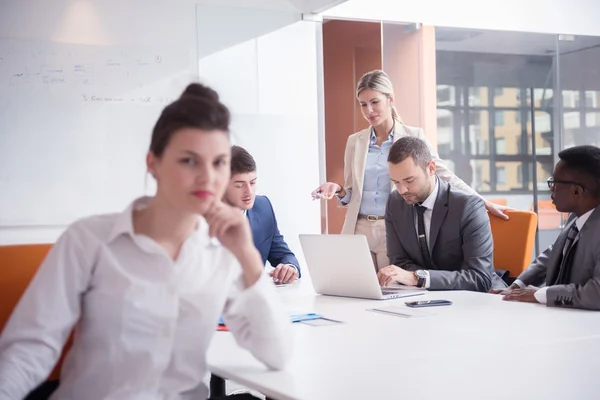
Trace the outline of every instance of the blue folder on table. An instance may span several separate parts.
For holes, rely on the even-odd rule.
[[[305,321],[323,318],[323,316],[319,314],[313,313],[306,313],[304,314],[291,314],[289,315],[292,323]],[[218,323],[221,327],[225,325],[224,321],[222,317],[220,317]]]

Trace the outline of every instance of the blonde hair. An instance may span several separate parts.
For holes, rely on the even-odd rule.
[[[394,99],[394,92],[392,83],[388,75],[382,70],[375,70],[368,72],[361,77],[357,84],[356,93],[357,98],[362,91],[366,89],[371,89],[381,93],[390,99]],[[393,119],[402,122],[402,121],[396,108],[392,102],[391,106]]]

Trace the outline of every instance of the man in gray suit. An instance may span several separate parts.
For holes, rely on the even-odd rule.
[[[593,146],[576,146],[559,152],[559,161],[555,167],[553,175],[547,182],[551,190],[551,197],[558,211],[571,213],[564,228],[553,245],[540,254],[536,259],[505,292],[496,290],[491,292],[505,294],[505,300],[541,303],[550,306],[600,310],[600,206],[600,148]],[[527,285],[545,286],[541,288],[533,287]]]
[[[493,288],[507,288],[504,283],[495,272],[493,266],[493,242],[489,219],[483,201],[480,197],[463,192],[447,184],[435,175],[436,166],[426,143],[419,138],[405,137],[400,139],[391,147],[388,158],[389,175],[397,190],[389,196],[385,218],[388,254],[391,265],[381,269],[378,273],[380,284],[385,286],[394,281],[405,285],[423,287],[432,290],[465,290],[486,292]]]

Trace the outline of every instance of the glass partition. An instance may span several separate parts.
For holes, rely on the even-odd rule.
[[[198,65],[200,81],[213,87],[231,111],[231,141],[246,148],[256,160],[258,175],[257,188],[258,194],[268,195],[276,212],[278,225],[288,244],[304,266],[298,237],[299,233],[320,233],[321,211],[319,202],[311,202],[309,194],[320,182],[319,169],[320,165],[319,80],[318,61],[321,24],[313,21],[303,21],[299,12],[295,12],[201,5],[197,5],[198,51]]]
[[[436,28],[436,59],[438,138],[438,147],[441,158],[447,160],[459,176],[471,183],[472,187],[492,201],[518,209],[537,211],[539,216],[539,230],[536,253],[552,244],[561,226],[561,216],[553,207],[545,180],[551,174],[555,161],[555,80],[557,65],[555,53],[557,46],[557,35],[448,28]]]
[[[588,144],[600,146],[600,37],[560,35],[558,40],[559,66],[558,78],[562,95],[562,124],[563,128],[562,143],[563,148],[577,145]]]

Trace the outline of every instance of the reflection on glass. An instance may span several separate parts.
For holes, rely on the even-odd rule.
[[[478,192],[487,192],[491,191],[490,163],[486,160],[472,160],[469,164],[471,174],[471,187],[475,189]]]
[[[468,115],[468,121],[465,121],[463,125],[467,129],[465,129],[468,139],[468,145],[470,149],[470,154],[475,155],[489,155],[489,111],[471,111]]]
[[[536,177],[534,177],[532,166],[532,162],[526,162],[520,163],[517,167],[517,181],[520,185],[520,189],[526,186],[527,191],[534,191],[534,178],[537,178],[536,188],[540,194],[549,193],[549,189],[546,181],[548,177],[552,175],[554,165],[550,157],[548,160],[544,158],[542,161],[537,161]]]
[[[552,176],[554,167],[554,163],[550,157],[547,162],[541,161],[537,161],[537,189],[541,196],[542,195],[547,194],[549,197],[550,191],[547,182],[548,177]],[[530,184],[529,190],[533,190],[533,186],[534,185]]]
[[[455,104],[455,87],[450,85],[437,85],[437,102],[438,106],[447,106]]]
[[[519,113],[515,111],[505,111],[495,111],[494,132],[494,136],[496,145],[495,154],[506,155],[518,154],[523,151],[527,153],[527,147],[522,141],[522,134],[521,136],[522,127],[520,122],[516,122],[518,118]]]
[[[521,162],[496,162],[495,168],[496,172],[496,191],[511,191],[518,190],[523,188],[523,175],[522,177],[523,170]]]
[[[580,112],[578,111],[570,111],[564,113],[564,128],[567,129],[575,129],[580,127]]]
[[[595,145],[600,147],[600,112],[591,112],[586,114],[586,119],[585,140],[587,144]]]
[[[600,127],[600,112],[590,112],[586,113],[586,126],[589,127]]]
[[[468,92],[468,106],[488,106],[488,94],[489,92],[487,87],[469,87]]]
[[[536,155],[552,155],[553,144],[554,136],[553,138],[552,120],[550,115],[548,112],[536,111],[535,114],[536,146]],[[527,137],[528,148],[530,148],[531,138],[531,132],[532,128],[531,124],[527,124],[528,139]]]
[[[563,114],[563,124],[564,128],[563,135],[563,146],[565,148],[583,144],[582,140],[584,139],[579,134],[581,124],[580,123],[580,111],[564,111]]]
[[[534,88],[534,103],[535,107],[546,108],[553,107],[553,96],[554,92],[552,88]],[[528,106],[530,103],[530,92],[531,91],[527,90],[526,95],[527,100],[526,105]]]
[[[578,108],[580,104],[580,100],[579,91],[571,90],[564,90],[562,91],[563,101],[563,108],[567,109],[570,108]]]
[[[520,89],[513,87],[500,88],[496,87],[494,90],[494,107],[513,107],[517,106],[519,101],[520,95]]]
[[[600,91],[589,90],[585,90],[585,107],[592,108],[598,108],[599,105]]]
[[[453,135],[454,129],[453,127],[454,123],[453,112],[449,110],[445,109],[437,108],[437,132],[438,152],[441,154],[449,154],[455,148]]]

